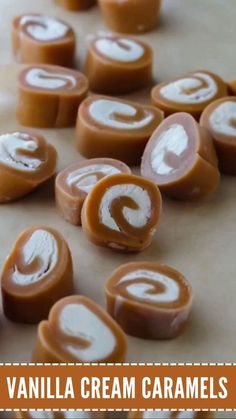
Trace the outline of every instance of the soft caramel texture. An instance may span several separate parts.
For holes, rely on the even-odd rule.
[[[151,83],[152,75],[153,53],[151,48],[145,43],[134,38],[118,36],[109,36],[97,37],[90,43],[85,68],[85,73],[87,76],[89,81],[90,89],[96,93],[112,95],[118,95],[128,93],[143,88]],[[124,41],[133,42],[143,49],[143,55],[134,60],[126,61],[119,60],[118,57],[113,59],[103,54],[96,45],[97,42],[102,40],[107,40],[112,43],[109,48],[113,50],[113,43],[126,53],[132,49],[128,45],[124,44]]]
[[[17,110],[17,117],[20,124],[26,126],[42,128],[58,128],[69,127],[75,125],[77,116],[78,108],[81,103],[86,96],[88,91],[88,82],[86,77],[81,73],[77,71],[71,70],[56,66],[47,66],[30,66],[20,72],[18,78],[18,84],[19,98]],[[65,80],[65,85],[58,88],[44,88],[31,85],[27,81],[28,74],[36,69],[45,72],[48,76],[47,80],[53,79],[63,81],[63,76],[70,77],[75,81],[75,85],[71,87],[68,81]],[[45,76],[38,78],[45,81]]]
[[[100,159],[92,159],[73,164],[68,167],[59,173],[56,179],[56,185],[55,190],[57,207],[65,220],[74,225],[81,225],[81,215],[82,207],[87,196],[94,184],[110,173],[103,170],[104,165],[108,170],[113,168],[115,171],[123,173],[132,173],[128,166],[118,160],[102,158]],[[70,184],[69,178],[73,173],[75,177]],[[89,171],[89,169],[95,167],[97,168],[95,170]],[[84,173],[79,174],[82,169]],[[88,170],[86,174],[86,169]]]
[[[21,132],[17,133],[10,133],[8,141],[5,144],[5,150],[8,142],[9,146],[9,157],[4,160],[0,158],[0,203],[6,203],[20,198],[30,193],[54,175],[56,169],[57,157],[57,153],[54,147],[46,142],[46,141],[42,136],[27,132]],[[12,140],[11,135],[14,136],[16,134],[21,137],[22,135],[26,144],[34,141],[37,147],[35,150],[29,149],[24,150],[22,145],[18,148],[15,149],[18,154],[17,159],[11,152],[11,148]],[[36,168],[31,168],[30,163],[31,160],[37,159],[41,161],[41,164]],[[29,158],[28,170],[25,170],[26,163],[23,158]],[[0,148],[2,139],[4,134],[0,135]],[[15,162],[15,167],[10,163]],[[18,164],[22,159],[22,165]]]
[[[93,96],[86,99],[80,106],[78,114],[76,132],[76,146],[79,152],[87,158],[107,157],[117,159],[122,161],[129,165],[136,165],[140,164],[142,154],[149,138],[158,125],[163,121],[163,112],[153,107],[143,106],[132,102],[104,96]],[[105,112],[101,111],[104,121],[95,120],[91,113],[91,108],[94,104],[106,100],[110,101],[110,105],[119,106],[130,106],[137,113],[129,117],[121,111],[117,112],[112,110],[112,106]],[[133,124],[143,120],[148,116],[151,118],[150,122],[143,126],[138,128],[132,128]],[[128,125],[128,127],[119,127],[119,123]],[[118,126],[114,126],[117,122]]]
[[[129,251],[141,251],[150,245],[160,217],[162,206],[162,200],[159,190],[154,183],[137,176],[126,174],[117,174],[103,179],[95,186],[89,194],[84,204],[82,211],[82,227],[88,239],[98,246],[109,247],[115,250],[128,252]],[[103,203],[104,197],[111,192],[111,196]],[[101,218],[104,209],[104,219]],[[146,209],[150,206],[149,211]]]
[[[191,115],[184,113],[177,113],[168,117],[157,129],[153,134],[146,147],[142,160],[141,170],[142,176],[151,180],[157,184],[161,191],[173,198],[183,200],[193,200],[202,198],[215,191],[220,179],[220,174],[218,168],[218,162],[212,139],[206,129],[202,128]],[[173,135],[159,151],[158,149],[165,135],[177,126],[184,132],[189,144],[185,147],[180,154],[178,150],[181,138],[176,139]],[[161,164],[168,168],[170,173],[159,173]],[[154,168],[155,163],[159,158],[159,169]]]
[[[68,295],[73,292],[73,271],[71,255],[68,245],[62,236],[54,229],[44,226],[36,226],[24,230],[17,239],[3,267],[1,278],[2,295],[4,312],[7,317],[15,322],[32,323],[37,323],[41,320],[47,318],[50,309],[55,302]],[[54,245],[57,246],[57,253],[55,263],[52,263],[52,256],[40,278],[36,280],[36,276],[45,262],[42,254],[34,254],[32,249],[27,251],[33,253],[24,255],[25,249],[32,238],[34,234],[38,234],[42,234],[49,233],[50,237],[55,241]],[[38,242],[38,246],[43,245]],[[27,278],[31,275],[31,279]]]
[[[85,362],[85,358],[87,362],[107,362],[111,363],[116,362],[123,362],[125,359],[127,346],[125,336],[121,329],[105,311],[91,300],[82,296],[72,296],[63,299],[53,306],[50,312],[48,321],[41,322],[38,327],[38,333],[35,347],[32,358],[33,362]],[[71,306],[75,309],[77,305],[92,313],[92,319],[89,321],[85,320],[85,315],[74,318],[67,316],[67,321],[72,322],[66,329],[66,334],[62,329],[62,317],[63,310]],[[99,335],[99,328],[101,324],[105,327],[107,332],[113,336],[113,341],[111,351],[103,356],[97,356],[101,349],[108,351],[110,342],[108,340],[105,342],[103,341],[104,337]],[[93,349],[93,355],[87,359],[86,354],[86,348],[89,352],[91,346],[96,346]],[[83,321],[86,321],[86,332],[80,333],[80,327],[83,327]],[[74,348],[74,354],[68,349]],[[83,354],[81,359],[79,352]],[[96,337],[92,334],[96,332]],[[75,353],[77,348],[78,354]],[[76,326],[76,330],[72,329]]]
[[[195,118],[199,120],[201,114],[206,107],[213,101],[219,98],[223,97],[227,95],[227,86],[225,82],[217,75],[211,72],[203,70],[188,73],[183,76],[170,81],[159,84],[152,89],[151,96],[152,101],[153,105],[163,110],[166,116],[178,112],[186,112],[191,114]],[[181,91],[188,96],[194,93],[198,94],[201,88],[207,87],[207,81],[200,77],[195,75],[199,74],[204,76],[202,77],[210,77],[217,86],[217,92],[213,94],[210,98],[200,101],[197,103],[190,103],[182,101],[183,102],[178,102],[174,100],[169,100],[162,95],[161,89],[165,87],[174,82],[177,82],[189,78],[196,82],[194,83],[199,83],[199,86],[191,87],[183,87]]]
[[[71,11],[81,11],[86,10],[90,8],[96,4],[96,0],[56,0],[57,3],[66,9],[70,10]]]
[[[67,33],[60,37],[50,40],[41,40],[33,38],[27,31],[28,22],[26,25],[21,26],[20,23],[22,17],[29,15],[21,15],[23,16],[18,16],[13,20],[12,27],[12,43],[13,53],[18,62],[26,64],[48,64],[69,67],[73,67],[75,59],[75,49],[76,43],[75,34],[72,28],[64,22],[60,21],[68,27]],[[47,16],[36,14],[30,14],[30,16],[42,18],[47,18]],[[34,25],[38,25],[35,22]]]
[[[107,301],[107,310],[127,334],[137,337],[147,339],[168,339],[173,338],[181,333],[188,319],[190,313],[192,302],[192,292],[190,286],[182,274],[169,267],[150,262],[134,262],[123,265],[117,269],[107,281],[105,285],[105,289]],[[149,273],[156,275],[163,275],[174,281],[179,290],[179,297],[172,302],[170,297],[168,301],[158,301],[158,296],[169,292],[168,287],[158,277],[155,279],[149,277]],[[136,287],[133,295],[132,293],[132,287]],[[130,275],[137,276],[131,278]],[[145,287],[144,289],[137,287]]]
[[[208,130],[210,134],[213,139],[219,162],[219,167],[221,172],[225,174],[232,175],[236,176],[236,97],[228,97],[215,101],[206,108],[203,113],[200,120],[200,125]],[[229,116],[227,113],[223,114],[224,111],[220,110],[222,120],[218,124],[218,129],[214,128],[211,122],[211,118],[214,112],[219,107],[230,102],[235,108],[233,113]],[[227,132],[227,127],[232,129],[230,136]]]
[[[124,1],[116,0],[99,0],[99,4],[101,8],[104,18],[106,22],[110,28],[117,32],[131,34],[145,33],[153,29],[157,24],[159,18],[161,6],[161,0],[128,0]]]
[[[199,411],[195,412],[189,412],[188,411],[189,415],[188,419],[213,419],[214,417],[214,413],[210,412],[202,411]],[[149,419],[148,412],[146,417],[144,412],[129,412],[128,417],[128,419]],[[182,419],[181,414],[183,413],[179,412],[171,412],[170,410],[168,418],[167,416],[164,418],[169,419]],[[161,412],[156,412],[155,417],[153,412],[151,412],[151,418],[154,419],[154,418],[158,419],[163,417],[163,413]]]

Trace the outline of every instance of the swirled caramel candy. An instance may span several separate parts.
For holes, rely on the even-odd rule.
[[[16,412],[16,414],[15,418],[18,419],[104,419],[104,413],[100,412],[75,411],[63,411],[59,412],[47,411],[35,411],[31,410],[33,411],[26,411]]]
[[[168,117],[157,129],[153,134],[145,150],[142,160],[141,172],[143,176],[151,180],[157,184],[163,192],[176,199],[190,200],[204,197],[215,190],[220,180],[220,176],[216,154],[212,140],[206,129],[202,128],[195,120],[192,116],[186,113],[177,113]]]
[[[213,419],[215,415],[211,412],[203,411],[195,411],[197,412],[191,411],[162,411],[158,412],[152,411],[147,411],[145,412],[130,412],[128,416],[128,419]]]
[[[109,35],[96,37],[91,43],[88,52],[87,60],[85,68],[85,73],[89,80],[90,89],[95,92],[105,94],[118,95],[140,89],[146,86],[151,82],[152,74],[152,59],[153,55],[152,50],[147,44],[133,38],[127,37]]]
[[[151,96],[153,104],[164,111],[166,116],[176,112],[186,112],[192,114],[197,120],[208,104],[217,99],[227,95],[227,85],[219,76],[207,71],[197,71],[189,73],[184,76],[169,82],[160,84],[153,88]]]
[[[57,153],[55,149],[52,145],[46,143],[45,139],[39,135],[21,132],[14,132],[0,135],[0,203],[8,202],[17,199],[26,195],[32,191],[44,182],[54,175],[57,161]]]
[[[128,174],[117,174],[105,178],[98,182],[89,194],[85,201],[82,211],[82,226],[88,238],[95,244],[102,246],[125,251],[141,251],[150,245],[159,220],[162,204],[161,196],[159,190],[154,183],[140,177]]]
[[[87,158],[104,157],[114,158],[122,161],[128,164],[140,164],[141,157],[146,144],[151,135],[155,129],[163,119],[163,113],[154,107],[144,106],[135,103],[104,96],[93,96],[86,99],[80,106],[78,115],[76,133],[76,144],[79,152]]]
[[[218,157],[220,171],[226,174],[236,175],[236,97],[227,97],[216,101],[215,101],[206,108],[203,113],[200,120],[200,124],[209,131],[214,141],[214,143]]]
[[[86,10],[90,8],[96,4],[96,0],[56,0],[57,3],[66,9],[73,11],[79,11]]]
[[[96,184],[98,181],[107,176],[120,173],[132,173],[128,166],[117,160],[103,158],[105,159],[92,159],[73,164],[68,167],[58,174],[56,181],[56,200],[57,206],[60,212],[65,219],[72,224],[77,225],[81,225],[81,213],[83,204],[88,194]]]
[[[2,295],[4,312],[7,317],[16,322],[32,323],[36,323],[47,317],[49,311],[53,304],[59,299],[72,293],[73,291],[73,271],[70,251],[67,244],[61,235],[54,229],[44,226],[35,226],[27,229],[18,237],[10,254],[5,262],[1,276]]]
[[[135,263],[129,263],[118,268],[108,280],[105,287],[107,300],[107,310],[127,334],[138,337],[148,339],[168,339],[176,337],[183,329],[189,317],[192,303],[192,294],[190,286],[182,274],[169,267],[155,263],[147,262],[139,262]]]
[[[100,6],[106,22],[114,31],[122,33],[127,33],[133,34],[144,33],[149,31],[153,29],[157,24],[159,18],[161,5],[161,0],[127,0],[123,1],[119,0],[99,0],[99,4]]]
[[[72,296],[63,299],[55,304],[50,312],[48,321],[44,321],[39,324],[38,333],[35,349],[33,353],[33,362],[80,362],[84,363],[97,362],[101,363],[106,362],[120,362],[124,361],[126,353],[126,341],[125,336],[121,329],[105,311],[91,300],[85,297],[79,296]]]
[[[39,14],[26,14],[21,16],[16,17],[13,21],[12,35],[13,53],[19,62],[29,64],[50,64],[68,67],[73,67],[74,63],[75,47],[75,35],[73,29],[65,22],[52,17]]]
[[[19,101],[17,111],[17,117],[20,123],[25,126],[38,127],[40,128],[67,127],[75,125],[79,105],[87,95],[88,89],[88,83],[87,79],[82,73],[56,66],[45,66],[30,66],[21,71],[18,77]]]

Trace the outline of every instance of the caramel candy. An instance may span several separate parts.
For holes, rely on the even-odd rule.
[[[67,127],[75,125],[77,116],[78,108],[80,104],[86,96],[88,91],[88,82],[86,77],[80,72],[67,69],[61,67],[41,65],[36,67],[32,66],[28,67],[21,71],[18,77],[19,101],[17,111],[17,116],[19,123],[25,126],[37,127],[42,128]]]
[[[47,317],[50,309],[55,302],[61,298],[70,294],[73,292],[73,272],[71,255],[68,245],[60,234],[54,229],[44,226],[36,226],[23,231],[16,241],[13,248],[4,265],[1,277],[2,294],[4,314],[13,321],[28,323],[36,323]]]
[[[16,414],[15,418],[18,419],[104,419],[105,417],[104,413],[100,412],[75,411],[63,411],[59,412],[47,411],[35,411],[31,410],[33,411],[24,411],[16,412]]]
[[[198,119],[207,105],[216,99],[227,95],[227,85],[219,76],[207,71],[197,71],[189,73],[182,77],[176,79],[167,83],[162,83],[153,88],[151,95],[153,104],[164,111],[166,116],[178,112],[185,112],[189,113],[197,119]]]
[[[135,103],[104,96],[94,96],[86,99],[80,106],[78,115],[76,133],[76,144],[79,152],[87,158],[104,157],[114,158],[122,161],[130,165],[140,164],[141,157],[146,144],[151,135],[155,129],[163,119],[163,113],[154,107],[144,106]]]
[[[140,177],[128,174],[117,174],[105,178],[98,182],[89,194],[85,201],[82,211],[82,227],[88,238],[92,242],[97,245],[125,251],[141,251],[150,245],[159,220],[162,206],[162,199],[158,188],[154,183]]]
[[[92,159],[73,164],[68,167],[58,174],[56,181],[56,200],[57,206],[62,216],[70,223],[76,225],[81,225],[81,213],[83,204],[87,195],[92,189],[98,181],[107,176],[120,173],[132,173],[128,166],[117,160],[103,158],[105,159]]]
[[[105,94],[118,95],[140,89],[150,84],[152,77],[152,62],[153,56],[152,49],[146,44],[133,38],[109,35],[96,37],[91,43],[88,52],[87,60],[85,68],[85,73],[89,80],[90,89],[95,92]]]
[[[214,418],[214,414],[212,412],[202,411],[170,411],[148,411],[144,412],[130,412],[128,415],[128,419],[212,419]]]
[[[201,198],[213,192],[216,188],[220,179],[220,174],[218,168],[216,155],[212,140],[207,131],[199,125],[191,115],[184,113],[177,113],[168,117],[156,130],[147,145],[142,160],[141,172],[143,176],[155,182],[163,192],[176,199],[189,200]]]
[[[65,22],[52,17],[39,14],[26,14],[17,17],[13,20],[12,37],[13,52],[17,60],[22,63],[31,64],[51,64],[69,67],[73,67],[74,63],[75,49],[75,35],[73,29]]]
[[[200,121],[201,126],[205,127],[210,133],[213,139],[219,161],[219,167],[221,172],[232,175],[236,175],[236,97],[226,97],[218,100],[209,105],[202,114]]]
[[[66,9],[70,10],[71,11],[79,11],[86,10],[90,8],[96,4],[96,0],[57,0],[57,3]]]
[[[114,31],[122,33],[136,34],[143,33],[147,32],[153,29],[157,24],[160,14],[161,4],[161,0],[127,0],[123,1],[119,0],[99,0],[99,4],[100,6],[106,22]]]
[[[189,317],[192,304],[192,292],[189,284],[182,274],[169,267],[150,262],[138,262],[126,264],[118,268],[107,281],[105,288],[107,300],[107,310],[127,334],[137,337],[147,339],[168,339],[173,338],[181,333]]]
[[[38,333],[35,349],[33,353],[33,362],[54,362],[101,363],[106,362],[110,363],[117,362],[123,362],[126,354],[126,341],[125,336],[122,330],[104,310],[88,298],[80,296],[72,296],[63,299],[56,303],[50,312],[48,321],[44,321],[39,324]]]
[[[0,203],[3,203],[15,200],[26,195],[35,189],[44,182],[54,175],[57,161],[57,153],[54,147],[46,142],[44,138],[38,135],[34,134],[19,132],[13,132],[0,135]]]

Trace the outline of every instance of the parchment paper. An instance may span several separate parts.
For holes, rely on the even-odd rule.
[[[137,362],[235,362],[236,332],[236,314],[235,310],[236,294],[236,177],[223,177],[218,192],[209,200],[194,204],[174,202],[164,198],[163,216],[154,240],[150,248],[138,255],[124,255],[93,246],[84,236],[82,230],[67,223],[59,216],[54,203],[54,186],[52,182],[25,198],[0,208],[0,268],[18,235],[26,227],[41,223],[57,228],[64,236],[68,242],[73,255],[76,286],[76,291],[93,299],[98,303],[105,307],[105,299],[103,285],[106,279],[116,267],[123,263],[133,260],[150,260],[168,264],[183,272],[192,284],[195,296],[193,313],[188,327],[185,333],[174,341],[160,342],[144,341],[129,337],[128,361]],[[215,71],[227,79],[236,77],[235,52],[236,27],[235,23],[236,7],[236,0],[164,0],[161,24],[157,30],[141,37],[151,44],[155,51],[155,78],[161,81],[184,73],[189,70],[206,69]],[[16,77],[20,67],[13,63],[10,46],[10,34],[11,20],[15,15],[26,12],[44,12],[64,19],[72,24],[78,35],[78,53],[82,65],[87,42],[92,33],[107,30],[96,7],[85,13],[73,13],[65,11],[54,4],[53,0],[0,0],[1,25],[0,30],[0,63],[5,65],[0,68],[0,133],[20,129],[15,117],[15,108],[17,100]],[[10,323],[0,312],[0,362],[14,362],[29,361],[36,334],[37,327]],[[59,155],[58,171],[82,158],[74,149],[74,128],[60,130],[34,130],[44,135],[57,148]],[[142,91],[128,97],[144,102],[149,102],[148,91]]]

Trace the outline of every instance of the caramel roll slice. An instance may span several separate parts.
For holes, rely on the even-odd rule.
[[[205,108],[213,101],[227,95],[227,85],[219,76],[208,71],[197,71],[189,73],[184,76],[169,82],[160,84],[153,88],[151,95],[153,104],[164,111],[166,116],[177,112],[186,112],[192,114],[197,120]]]
[[[70,294],[73,292],[73,272],[71,254],[68,245],[62,236],[54,229],[44,226],[36,226],[27,229],[18,237],[10,254],[5,262],[1,276],[1,283],[4,313],[10,319],[17,322],[30,323],[36,323],[47,317],[50,309],[55,302],[61,298]]]
[[[75,49],[75,35],[73,29],[65,22],[52,17],[39,14],[27,14],[18,16],[13,20],[12,31],[12,38],[13,52],[17,60],[22,63],[31,64],[47,64],[58,65],[68,67],[73,67],[74,63]]]
[[[18,100],[17,116],[18,120],[21,125],[42,128],[67,127],[75,125],[77,116],[78,108],[81,103],[87,95],[88,89],[88,82],[86,77],[80,72],[55,66],[40,65],[42,66],[30,66],[26,68],[19,73],[18,79],[19,101]]]
[[[203,113],[200,120],[200,124],[209,131],[213,139],[218,157],[220,171],[225,174],[236,175],[236,97],[227,97],[216,101],[215,101],[206,108]]]
[[[57,3],[66,9],[72,11],[81,11],[86,10],[90,8],[96,4],[96,0],[56,0]]]
[[[55,174],[57,158],[57,153],[54,147],[46,142],[44,138],[39,135],[21,132],[14,132],[0,135],[0,203],[9,202],[24,196],[32,191]]]
[[[147,32],[152,30],[156,26],[159,19],[161,6],[161,0],[128,0],[124,1],[116,0],[99,0],[99,4],[105,20],[109,27],[111,27],[114,31],[122,33],[131,34],[138,34]]]
[[[55,304],[50,312],[48,321],[44,321],[39,324],[36,345],[33,354],[33,362],[71,362],[84,363],[123,362],[126,354],[126,341],[124,333],[112,318],[100,307],[91,300],[85,297],[79,296],[72,296],[63,299]]]
[[[92,159],[73,164],[68,167],[58,174],[56,181],[56,200],[57,206],[62,216],[70,223],[76,225],[81,225],[81,213],[83,204],[88,194],[100,179],[114,174],[125,173],[131,173],[131,169],[123,163],[117,160],[103,158],[105,159]]]
[[[199,125],[191,115],[184,113],[178,113],[168,117],[157,129],[153,134],[145,150],[142,160],[141,172],[143,176],[151,180],[157,184],[163,192],[176,199],[191,200],[201,198],[213,192],[216,188],[220,179],[220,174],[218,168],[216,155],[212,140],[207,131]]]
[[[128,415],[128,419],[213,419],[214,417],[214,413],[205,411],[155,411],[146,411],[144,412],[130,412]]]
[[[153,54],[152,50],[148,45],[141,41],[130,37],[109,35],[96,37],[90,44],[85,68],[85,73],[88,77],[90,88],[94,92],[111,95],[128,93],[142,88],[150,84],[152,77],[152,68]]]
[[[117,174],[105,178],[96,184],[86,199],[82,211],[82,227],[88,238],[90,240],[97,245],[125,251],[141,251],[150,245],[160,217],[162,202],[161,196],[158,188],[154,183],[140,177],[128,174]]]
[[[140,164],[142,154],[146,144],[151,135],[156,128],[163,120],[163,112],[150,106],[144,106],[131,102],[104,96],[93,96],[86,99],[80,106],[78,115],[76,133],[76,144],[79,152],[87,158],[104,157],[114,158],[122,161],[128,164]]]
[[[15,418],[18,419],[104,419],[105,417],[104,413],[100,412],[74,411],[61,411],[57,412],[51,411],[36,411],[30,410],[32,411],[24,411],[16,412],[15,414]]]

